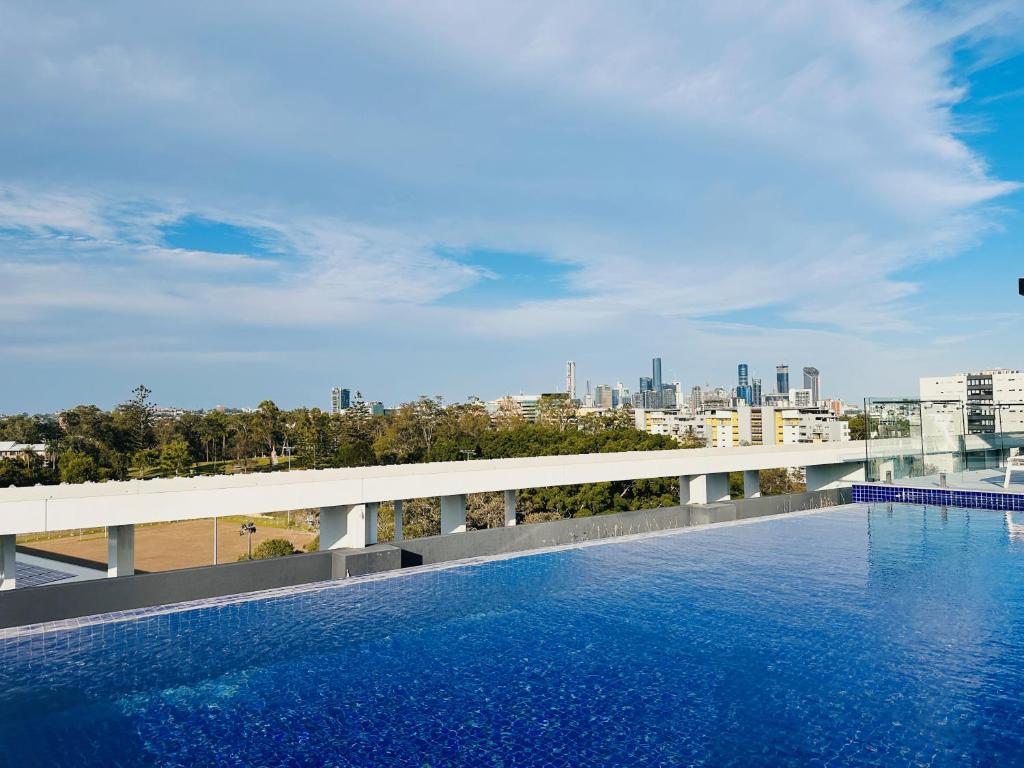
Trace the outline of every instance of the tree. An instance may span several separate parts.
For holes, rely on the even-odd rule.
[[[575,420],[577,415],[577,408],[575,403],[568,394],[545,394],[540,397],[537,407],[539,423],[551,425],[557,428],[559,432],[565,432]]]
[[[281,434],[281,411],[272,400],[264,400],[259,405],[256,412],[256,418],[254,423],[256,439],[266,448],[267,455],[276,461],[275,445]]]
[[[269,559],[294,554],[295,550],[291,542],[283,538],[270,538],[259,543],[253,550],[252,559],[257,560]]]
[[[62,483],[76,483],[93,482],[99,479],[99,474],[95,460],[87,454],[71,450],[60,455],[59,464],[60,479]]]
[[[316,469],[325,465],[329,456],[333,455],[332,433],[330,416],[317,408],[303,410],[297,414],[296,429],[301,462],[305,467]]]
[[[135,451],[153,446],[153,415],[154,407],[150,400],[151,391],[142,384],[132,390],[133,397],[117,407],[117,412],[121,417],[126,434],[129,449]]]
[[[513,398],[506,396],[498,401],[497,409],[493,419],[495,427],[499,430],[514,430],[524,426],[528,423],[524,416],[522,408]]]
[[[770,496],[802,492],[806,489],[806,485],[799,471],[794,469],[780,468],[776,469],[766,469],[760,471],[760,482],[762,496]]]
[[[427,459],[428,447],[424,440],[424,433],[428,434],[432,442],[434,425],[429,425],[424,430],[422,414],[416,403],[404,403],[389,417],[386,428],[374,441],[373,448],[378,459],[385,463],[403,463]],[[428,415],[426,419],[433,419],[433,415]]]
[[[162,474],[169,477],[174,477],[188,475],[193,463],[193,459],[188,445],[184,440],[176,439],[165,445],[160,454],[160,466]]]
[[[215,410],[203,414],[199,432],[205,456],[207,461],[223,459],[226,451],[230,423],[228,417],[223,412]]]
[[[864,414],[857,414],[847,418],[848,425],[850,433],[850,439],[857,441],[867,439],[866,418]]]
[[[131,457],[131,471],[135,474],[138,479],[144,479],[150,468],[156,466],[159,461],[159,455],[155,449],[148,448],[134,452]]]
[[[689,426],[685,434],[679,437],[679,447],[686,449],[701,448],[706,447],[706,442],[705,438],[697,434],[694,430],[692,426]]]

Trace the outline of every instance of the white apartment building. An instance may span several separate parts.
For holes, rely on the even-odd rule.
[[[802,408],[811,408],[816,406],[813,396],[813,391],[810,389],[789,389],[789,400],[788,404],[793,407]]]
[[[977,434],[1024,431],[1024,372],[1008,369],[988,369],[975,373],[960,373],[948,376],[932,377],[921,377],[919,384],[919,393],[921,401],[955,401],[963,406],[964,424],[967,434]]]
[[[635,428],[657,435],[668,435],[680,441],[689,434],[694,434],[701,438],[705,437],[703,416],[699,415],[695,416],[684,410],[640,409],[634,411]]]
[[[636,414],[636,428],[655,434],[668,434],[678,438],[691,431],[704,438],[708,448],[725,448],[755,445],[784,445],[806,443],[845,442],[850,440],[848,422],[838,420],[835,415],[825,410],[782,407],[763,407],[737,406],[728,408],[710,408],[694,416],[686,412],[645,410],[639,408]]]

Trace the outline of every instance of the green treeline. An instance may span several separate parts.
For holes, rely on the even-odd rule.
[[[606,416],[580,416],[568,401],[553,397],[541,403],[537,423],[529,422],[511,406],[491,415],[480,401],[445,404],[440,397],[422,397],[385,414],[374,414],[361,403],[336,416],[311,407],[283,411],[268,399],[251,412],[187,412],[174,416],[158,416],[147,388],[138,386],[130,399],[108,412],[91,405],[76,406],[56,415],[15,415],[0,419],[0,440],[46,444],[47,457],[29,455],[0,462],[0,486],[115,480],[293,469],[367,466],[372,465],[677,448],[675,440],[635,430],[629,410]],[[569,516],[676,503],[677,491],[668,479],[524,491],[520,503],[524,515]]]

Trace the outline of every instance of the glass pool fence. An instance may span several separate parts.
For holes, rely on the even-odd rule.
[[[896,481],[909,478],[946,476],[950,481],[963,480],[966,473],[1004,468],[1008,456],[1024,451],[1024,403],[977,403],[957,401],[870,398],[865,401],[866,479],[870,482]]]

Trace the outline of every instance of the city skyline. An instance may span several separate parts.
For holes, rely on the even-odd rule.
[[[50,411],[73,402],[117,403],[141,380],[164,402],[206,408],[218,402],[324,403],[323,392],[341,380],[388,403],[441,392],[450,400],[514,389],[552,391],[567,358],[579,363],[578,381],[614,383],[660,354],[667,378],[732,383],[740,359],[773,391],[771,366],[787,359],[794,382],[803,364],[826,370],[828,390],[844,398],[913,392],[918,375],[1017,364],[1002,349],[1022,316],[1016,286],[1020,264],[1024,41],[1019,3],[879,4],[853,0],[839,8],[804,0],[782,11],[727,3],[709,7],[553,6],[547,3],[330,5],[310,14],[284,6],[183,3],[121,11],[116,4],[15,4],[5,17],[0,59],[7,119],[0,127],[0,282],[6,290],[0,311],[0,411]]]

